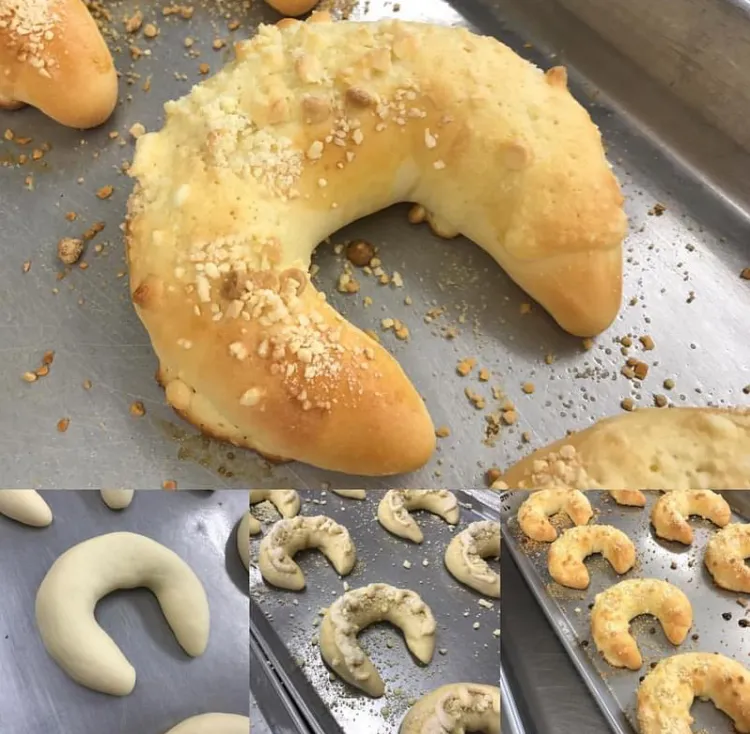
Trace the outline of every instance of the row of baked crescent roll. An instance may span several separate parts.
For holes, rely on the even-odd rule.
[[[437,623],[431,609],[416,592],[382,583],[374,583],[343,593],[326,611],[320,627],[319,644],[322,659],[339,678],[372,697],[385,696],[385,685],[378,671],[357,641],[358,633],[378,621],[388,621],[402,630],[408,650],[424,665],[431,663],[436,643]],[[252,490],[251,505],[269,499],[282,516],[261,540],[258,555],[258,567],[265,581],[275,587],[298,591],[305,588],[304,574],[293,558],[298,551],[311,548],[319,549],[340,576],[352,573],[357,559],[356,548],[346,527],[327,516],[300,516],[300,496],[293,490]],[[440,687],[420,699],[409,711],[401,726],[400,734],[423,734],[428,731],[455,734],[466,731],[484,731],[490,734],[500,734],[500,687],[474,683],[457,683]],[[500,598],[500,576],[490,568],[485,559],[500,556],[500,522],[480,521],[471,524],[452,539],[444,555],[445,566],[457,580],[484,595],[494,598]],[[459,524],[460,510],[455,494],[447,490],[389,490],[383,497],[378,506],[378,520],[390,533],[419,544],[425,537],[410,512],[422,508],[437,515],[451,525]],[[365,490],[334,490],[337,494],[354,499],[365,499]],[[252,529],[257,533],[261,528],[256,519]]]
[[[750,671],[734,659],[715,653],[683,653],[664,658],[645,677],[638,690],[638,718],[641,734],[690,734],[690,708],[695,697],[708,698],[733,720],[738,731],[750,733]],[[533,540],[550,543],[548,554],[548,571],[557,583],[575,589],[587,589],[591,578],[583,562],[587,556],[601,552],[618,574],[628,573],[636,563],[636,547],[625,533],[611,525],[587,525],[594,514],[587,497],[578,490],[543,490],[531,494],[519,508],[517,519],[522,532]],[[644,663],[636,641],[629,631],[630,620],[640,615],[649,614],[658,617],[668,641],[677,646],[684,642],[693,623],[692,606],[686,594],[676,586],[660,579],[638,578],[624,580],[596,595],[591,614],[592,637],[603,658],[614,667],[638,670]],[[663,493],[651,509],[651,523],[658,537],[688,545],[693,542],[693,532],[687,518],[697,514],[720,528],[708,541],[704,561],[716,584],[729,591],[750,593],[750,568],[744,562],[750,555],[750,524],[731,523],[731,508],[721,495],[707,490],[686,490]],[[548,518],[558,513],[565,513],[576,526],[559,535]],[[645,497],[631,495],[614,499],[632,505],[645,506]]]

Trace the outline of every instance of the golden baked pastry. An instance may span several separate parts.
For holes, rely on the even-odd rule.
[[[563,586],[582,590],[589,586],[590,580],[588,571],[583,560],[591,554],[600,553],[607,559],[618,574],[624,574],[634,566],[636,557],[634,545],[627,535],[617,528],[606,525],[593,525],[569,528],[550,546],[548,556],[548,569],[553,579]]]
[[[294,17],[303,15],[309,12],[318,4],[319,0],[266,0],[267,4],[283,15]]]
[[[132,298],[157,354],[168,403],[205,432],[271,456],[298,460],[328,469],[364,475],[385,475],[415,470],[427,461],[435,447],[434,427],[420,395],[387,350],[342,318],[313,286],[308,273],[312,251],[320,241],[349,222],[400,201],[420,201],[436,231],[446,236],[462,233],[479,244],[569,332],[588,336],[606,329],[618,311],[621,293],[621,243],[626,227],[621,193],[604,155],[598,130],[567,90],[564,68],[541,72],[498,41],[459,28],[395,21],[328,23],[322,13],[307,21],[260,27],[253,39],[236,44],[236,61],[179,100],[167,103],[164,129],[141,136],[130,172],[138,181],[130,201],[126,235]]]
[[[250,490],[249,501],[251,505],[259,503],[263,501],[270,501],[284,518],[290,518],[295,516],[299,513],[301,504],[299,495],[296,490],[285,490],[281,489],[267,490]]]
[[[725,527],[714,535],[708,542],[705,555],[705,563],[715,582],[718,586],[731,591],[746,593],[750,593],[750,568],[744,561],[750,557],[750,524],[736,523]]]
[[[500,522],[480,521],[471,524],[452,539],[445,553],[445,564],[450,573],[459,581],[487,596],[500,598],[500,574],[492,570],[485,559],[490,558],[500,558],[501,542]]]
[[[636,640],[630,633],[629,624],[634,617],[645,614],[655,615],[659,620],[666,636],[672,644],[679,645],[684,641],[692,625],[692,608],[688,597],[677,587],[663,580],[638,578],[623,580],[596,596],[591,615],[592,635],[597,648],[610,665],[637,670],[642,666],[643,662]]]
[[[381,697],[385,692],[385,686],[377,670],[357,642],[357,635],[365,628],[377,622],[387,621],[401,629],[408,647],[412,654],[425,665],[431,661],[435,649],[436,622],[428,605],[414,591],[395,588],[387,584],[377,583],[347,592],[337,599],[326,612],[320,630],[319,647],[324,661],[339,677],[373,697]]]
[[[264,579],[269,583],[277,587],[292,590],[303,590],[306,584],[303,572],[294,559],[295,554],[301,550],[312,548],[318,548],[331,563],[339,575],[346,576],[352,571],[356,562],[356,549],[346,527],[325,516],[305,517],[299,516],[291,519],[283,519],[277,522],[261,541],[259,552],[259,568]]]
[[[547,517],[563,512],[577,525],[586,525],[593,515],[589,501],[583,493],[577,490],[541,490],[531,494],[519,508],[517,518],[521,529],[530,539],[542,542],[553,542],[557,536],[557,531]]]
[[[421,529],[409,513],[414,510],[425,510],[440,517],[452,526],[459,522],[460,511],[456,497],[451,491],[445,489],[433,490],[399,489],[401,490],[388,490],[378,506],[378,519],[382,526],[395,535],[410,540],[415,543],[423,543],[424,537]]]
[[[750,488],[750,411],[712,408],[654,408],[625,413],[599,421],[590,427],[536,451],[511,467],[493,486],[502,489],[606,489],[610,490],[659,489],[664,490]]]
[[[733,720],[736,730],[745,733],[750,732],[750,671],[737,661],[719,654],[705,653],[685,653],[663,659],[645,678],[638,689],[637,700],[637,715],[641,734],[692,734],[690,708],[696,697],[710,700]]]
[[[334,488],[333,492],[339,495],[347,498],[363,500],[366,499],[366,490],[335,490]]]
[[[639,490],[611,490],[609,493],[615,500],[617,504],[627,506],[644,507],[646,503],[646,496]]]
[[[111,115],[117,100],[117,78],[111,54],[95,22],[81,0],[0,0],[0,108],[16,108],[28,103],[63,125],[78,128],[89,128],[102,124]]]
[[[399,730],[399,734],[466,734],[466,732],[483,732],[487,734],[501,734],[500,713],[500,691],[499,687],[473,683],[456,683],[439,687],[422,697],[410,708]]]
[[[667,540],[676,541],[689,546],[693,541],[693,531],[688,521],[689,516],[696,515],[709,520],[719,527],[723,527],[731,521],[731,508],[722,496],[709,490],[670,491],[658,499],[652,510],[651,521],[657,536]]]

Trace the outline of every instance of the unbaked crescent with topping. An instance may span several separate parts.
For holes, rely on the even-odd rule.
[[[439,516],[449,524],[454,525],[458,523],[460,518],[460,510],[457,499],[453,492],[445,489],[433,490],[400,489],[388,491],[380,502],[378,508],[378,519],[382,526],[395,535],[402,537],[416,543],[422,543],[424,539],[423,532],[410,513],[415,510],[424,510]]]
[[[473,523],[452,539],[445,553],[445,564],[452,575],[461,582],[487,596],[500,598],[501,590],[500,574],[491,569],[485,558],[500,558],[501,544],[500,522],[481,521]]]
[[[501,703],[499,687],[473,683],[456,683],[443,686],[432,691],[419,699],[409,711],[400,728],[399,734],[464,734],[468,732],[483,732],[487,734],[500,734],[501,730],[500,707]]]
[[[251,505],[266,501],[270,501],[284,518],[290,518],[295,516],[300,512],[301,503],[299,495],[296,490],[279,489],[269,490],[250,490],[249,501]]]
[[[482,247],[569,332],[589,336],[605,330],[617,313],[621,299],[622,241],[626,228],[621,192],[604,155],[599,133],[585,109],[569,94],[563,67],[542,72],[493,38],[477,36],[462,28],[396,21],[333,23],[321,12],[304,23],[287,19],[276,26],[261,26],[254,38],[235,44],[236,60],[181,99],[166,103],[163,129],[140,137],[130,173],[138,180],[129,204],[126,235],[132,299],[159,359],[159,377],[170,405],[204,432],[273,457],[299,460],[327,469],[363,475],[388,475],[417,469],[429,459],[435,447],[435,429],[420,394],[387,350],[336,312],[311,282],[308,271],[315,246],[345,224],[401,201],[420,202],[436,232],[447,237],[462,233]]]

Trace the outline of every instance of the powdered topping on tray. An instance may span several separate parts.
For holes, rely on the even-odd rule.
[[[26,62],[44,76],[50,77],[49,69],[54,65],[53,60],[45,57],[46,45],[55,38],[54,27],[60,20],[59,15],[53,11],[53,2],[49,0],[0,0],[0,31],[5,31],[5,41],[17,52],[17,61]]]

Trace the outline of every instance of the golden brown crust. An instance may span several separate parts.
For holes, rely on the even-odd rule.
[[[0,0],[0,107],[16,107],[28,103],[64,125],[81,129],[100,125],[111,115],[117,100],[117,78],[111,54],[94,21],[81,0]]]
[[[536,451],[511,467],[496,484],[501,488],[606,489],[610,490],[657,489],[664,490],[750,488],[750,411],[707,408],[673,408],[668,410],[646,409],[605,419],[582,431]]]
[[[596,128],[565,88],[562,71],[544,75],[497,42],[460,29],[392,21],[330,24],[321,12],[306,22],[261,27],[255,39],[236,45],[238,61],[181,100],[167,104],[164,130],[140,137],[132,172],[139,179],[129,205],[127,240],[133,298],[159,358],[169,403],[204,431],[268,454],[301,460],[328,469],[368,475],[384,475],[414,470],[427,461],[435,446],[434,428],[421,398],[397,363],[385,350],[334,311],[306,277],[312,251],[319,241],[348,222],[402,200],[419,200],[430,213],[431,225],[445,235],[461,232],[480,244],[570,332],[589,335],[605,329],[620,304],[620,245],[625,226],[618,186],[605,160]]]
[[[318,4],[319,0],[266,0],[267,4],[283,15],[288,16],[300,16],[309,12]]]

